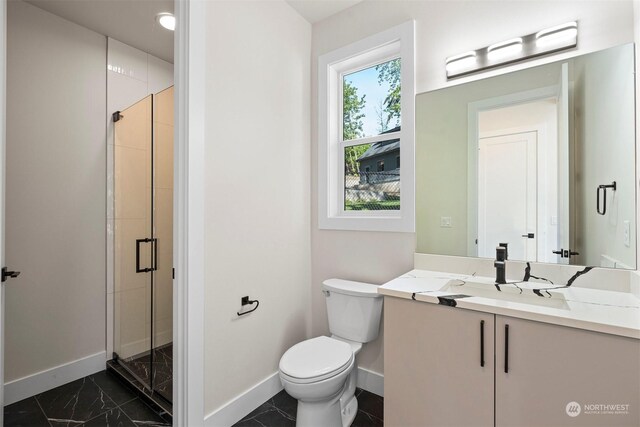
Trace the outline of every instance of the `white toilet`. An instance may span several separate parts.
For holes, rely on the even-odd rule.
[[[279,368],[280,377],[286,391],[298,401],[296,426],[301,427],[348,427],[355,417],[358,407],[355,395],[357,368],[355,357],[365,343],[370,342],[378,336],[383,300],[375,285],[337,279],[329,279],[322,284],[326,300],[331,337],[321,336],[298,343],[285,352],[280,361]]]

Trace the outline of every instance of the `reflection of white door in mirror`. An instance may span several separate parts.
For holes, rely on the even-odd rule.
[[[480,141],[484,138],[523,134],[532,132],[536,134],[536,149],[534,153],[537,180],[533,182],[535,204],[530,203],[528,209],[533,218],[528,231],[513,235],[513,238],[526,239],[535,239],[535,244],[525,258],[515,257],[520,251],[510,250],[510,258],[542,262],[556,262],[556,256],[552,253],[559,248],[557,227],[559,219],[558,195],[558,105],[557,86],[529,92],[516,94],[516,99],[510,96],[491,99],[492,107],[477,112],[477,139],[473,145],[476,156],[472,161],[475,166],[473,170],[474,181],[479,175],[477,170],[479,161],[477,157]],[[477,223],[473,228],[473,240],[478,239],[477,255],[493,257],[495,245],[503,240],[485,242],[489,255],[480,255],[484,250],[480,249],[481,241]],[[471,214],[479,222],[479,198],[475,195]],[[506,241],[513,246],[521,246],[525,244],[519,240]],[[504,206],[510,199],[510,195],[504,194],[500,205]],[[502,156],[495,159],[498,165],[503,161]],[[479,191],[478,185],[474,183],[474,188]]]
[[[537,132],[537,184],[536,188],[537,200],[536,224],[532,226],[538,230],[534,234],[537,249],[526,259],[541,262],[556,262],[556,257],[553,253],[558,247],[558,136],[557,113],[558,91],[557,85],[553,85],[481,100],[468,104],[469,123],[468,130],[469,140],[468,204],[469,208],[468,223],[468,255],[494,257],[496,252],[492,249],[490,255],[481,255],[478,216],[478,155],[479,141],[483,138],[530,132]],[[486,248],[493,248],[500,241],[489,241]],[[514,252],[510,250],[510,258],[514,260]],[[531,232],[517,234],[520,238]]]
[[[496,245],[500,242],[509,242],[509,259],[537,261],[537,255],[537,182],[537,131],[482,138],[479,140],[478,163],[478,253],[479,257],[494,257]]]

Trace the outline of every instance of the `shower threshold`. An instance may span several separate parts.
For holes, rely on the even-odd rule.
[[[149,351],[123,360],[114,353],[114,359],[107,362],[107,369],[113,373],[122,381],[128,385],[142,398],[149,404],[164,418],[170,421],[172,414],[172,387],[173,383],[172,366],[172,345],[170,344],[153,350],[153,363]]]

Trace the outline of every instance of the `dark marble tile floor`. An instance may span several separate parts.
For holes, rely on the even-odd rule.
[[[75,427],[79,426],[92,427],[116,427],[167,426],[171,425],[140,400],[135,393],[119,381],[113,374],[103,371],[4,407],[4,427],[56,427],[60,426]]]
[[[155,412],[132,391],[109,372],[103,371],[4,407],[4,427],[11,427],[112,427],[138,427],[146,426],[155,427],[168,426],[172,425]],[[283,390],[274,396],[233,426],[235,427],[280,427],[295,426],[297,402]],[[374,427],[383,426],[383,398],[367,391],[356,389],[359,409],[351,427]]]
[[[137,356],[124,360],[125,364],[133,373],[147,384],[151,384],[151,379],[153,379],[153,390],[171,403],[172,397],[172,393],[173,377],[172,372],[173,366],[172,353],[172,344],[170,344],[153,350],[153,363],[149,353]]]
[[[232,427],[282,427],[295,426],[297,405],[297,401],[283,390],[264,403]],[[351,427],[376,427],[383,426],[383,398],[367,391],[357,388],[356,395],[358,402],[358,411]]]

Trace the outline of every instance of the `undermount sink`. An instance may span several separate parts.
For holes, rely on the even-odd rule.
[[[464,282],[457,280],[452,280],[440,289],[440,291],[460,295],[467,295],[473,297],[480,297],[538,306],[569,310],[570,308],[563,294],[558,292],[541,290],[540,293],[542,296],[535,294],[532,289],[524,288],[522,283],[499,285],[499,290],[496,285],[473,282]]]

